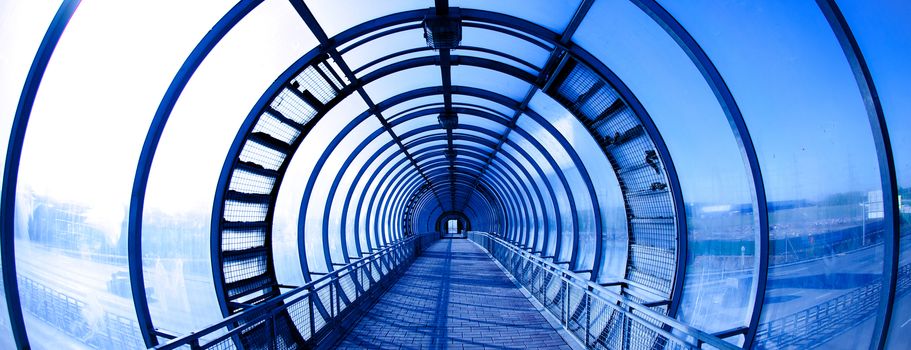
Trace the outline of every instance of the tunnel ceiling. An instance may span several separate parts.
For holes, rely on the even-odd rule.
[[[874,315],[842,328],[858,331],[856,346],[877,348],[902,342],[891,322],[893,305],[906,289],[897,288],[909,275],[900,250],[908,224],[900,196],[909,188],[907,151],[906,137],[890,138],[888,132],[908,125],[903,106],[886,104],[904,91],[886,76],[899,66],[868,21],[877,11],[849,2],[820,0],[815,4],[680,4],[661,1],[405,1],[340,5],[329,1],[238,1],[187,10],[187,29],[131,38],[92,29],[91,19],[145,33],[154,23],[122,23],[100,5],[63,1],[43,40],[36,33],[32,66],[22,64],[24,88],[13,120],[3,185],[3,280],[11,323],[7,332],[22,346],[33,322],[29,293],[52,285],[31,262],[44,259],[61,268],[82,261],[107,265],[74,285],[105,289],[95,308],[133,323],[147,346],[165,338],[158,328],[189,332],[333,273],[412,236],[440,230],[444,219],[459,218],[473,230],[491,233],[653,310],[746,348],[782,343],[773,330],[800,309],[840,304],[848,294],[832,293],[804,306],[802,290],[859,288],[871,302],[856,314]],[[91,81],[91,73],[66,73],[95,58],[77,47],[93,38],[101,42],[146,42],[148,47],[113,49],[108,78],[84,90],[112,91],[107,111],[98,112],[98,102],[71,89],[74,81]],[[144,55],[161,63],[131,77],[111,62],[137,60]],[[798,263],[818,262],[823,273],[807,277],[793,271]],[[801,340],[829,341],[837,335],[808,330]],[[66,172],[74,167],[101,173],[86,176]],[[58,117],[69,113],[86,118],[83,124]],[[74,145],[60,151],[47,140]],[[207,312],[195,312],[192,304],[207,305]],[[151,103],[133,95],[154,95]],[[878,93],[873,78],[886,86]],[[152,73],[174,80],[152,80]]]

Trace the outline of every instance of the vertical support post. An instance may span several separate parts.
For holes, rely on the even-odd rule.
[[[315,329],[315,324],[314,305],[313,298],[314,296],[313,289],[312,287],[308,289],[308,303],[310,331],[311,339],[315,334],[316,330]]]
[[[269,345],[269,349],[273,350],[277,350],[277,341],[276,322],[275,318],[276,314],[270,311],[270,315],[268,319],[268,325],[270,333]]]
[[[561,283],[563,286],[563,290],[562,311],[563,326],[568,328],[569,316],[569,301],[568,303],[569,295],[569,287],[568,282],[561,279]],[[561,278],[563,274],[561,271]]]

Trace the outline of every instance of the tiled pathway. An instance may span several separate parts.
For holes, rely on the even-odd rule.
[[[484,251],[466,239],[444,239],[430,246],[412,265],[401,279],[386,292],[372,309],[364,316],[339,345],[339,349],[571,349],[554,329]]]

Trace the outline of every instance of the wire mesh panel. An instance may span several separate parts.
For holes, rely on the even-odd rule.
[[[668,297],[672,292],[677,260],[677,231],[673,201],[669,188],[666,171],[654,143],[639,118],[605,79],[588,67],[570,57],[547,92],[575,115],[595,137],[618,176],[626,207],[629,231],[629,257],[625,279],[645,285]],[[662,220],[660,224],[655,220]]]
[[[327,111],[327,107],[341,97],[340,93],[349,82],[339,77],[333,62],[327,62],[328,57],[324,55],[315,58],[286,83],[279,86],[251,116],[245,127],[239,134],[225,163],[228,170],[219,181],[220,223],[213,226],[213,233],[218,241],[213,247],[213,259],[221,265],[220,281],[223,286],[221,301],[231,313],[241,311],[240,305],[253,305],[264,303],[280,294],[272,264],[271,250],[267,248],[271,238],[271,217],[283,172],[294,153],[314,123]],[[300,346],[305,335],[310,335],[315,322],[325,322],[320,315],[312,318],[309,303],[306,308],[299,305],[289,310],[307,310],[308,316],[284,314],[284,318],[271,321],[237,334],[236,338],[248,348],[256,348],[264,343],[272,347],[292,349]],[[275,338],[273,342],[265,343],[254,339],[268,332],[286,332],[296,336]],[[326,299],[328,306],[337,304]]]

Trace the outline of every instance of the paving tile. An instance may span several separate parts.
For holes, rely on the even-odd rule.
[[[462,239],[445,239],[431,245],[363,317],[338,345],[338,349],[479,349],[505,350],[518,349],[571,349],[546,320],[522,294],[485,252],[469,241]]]

